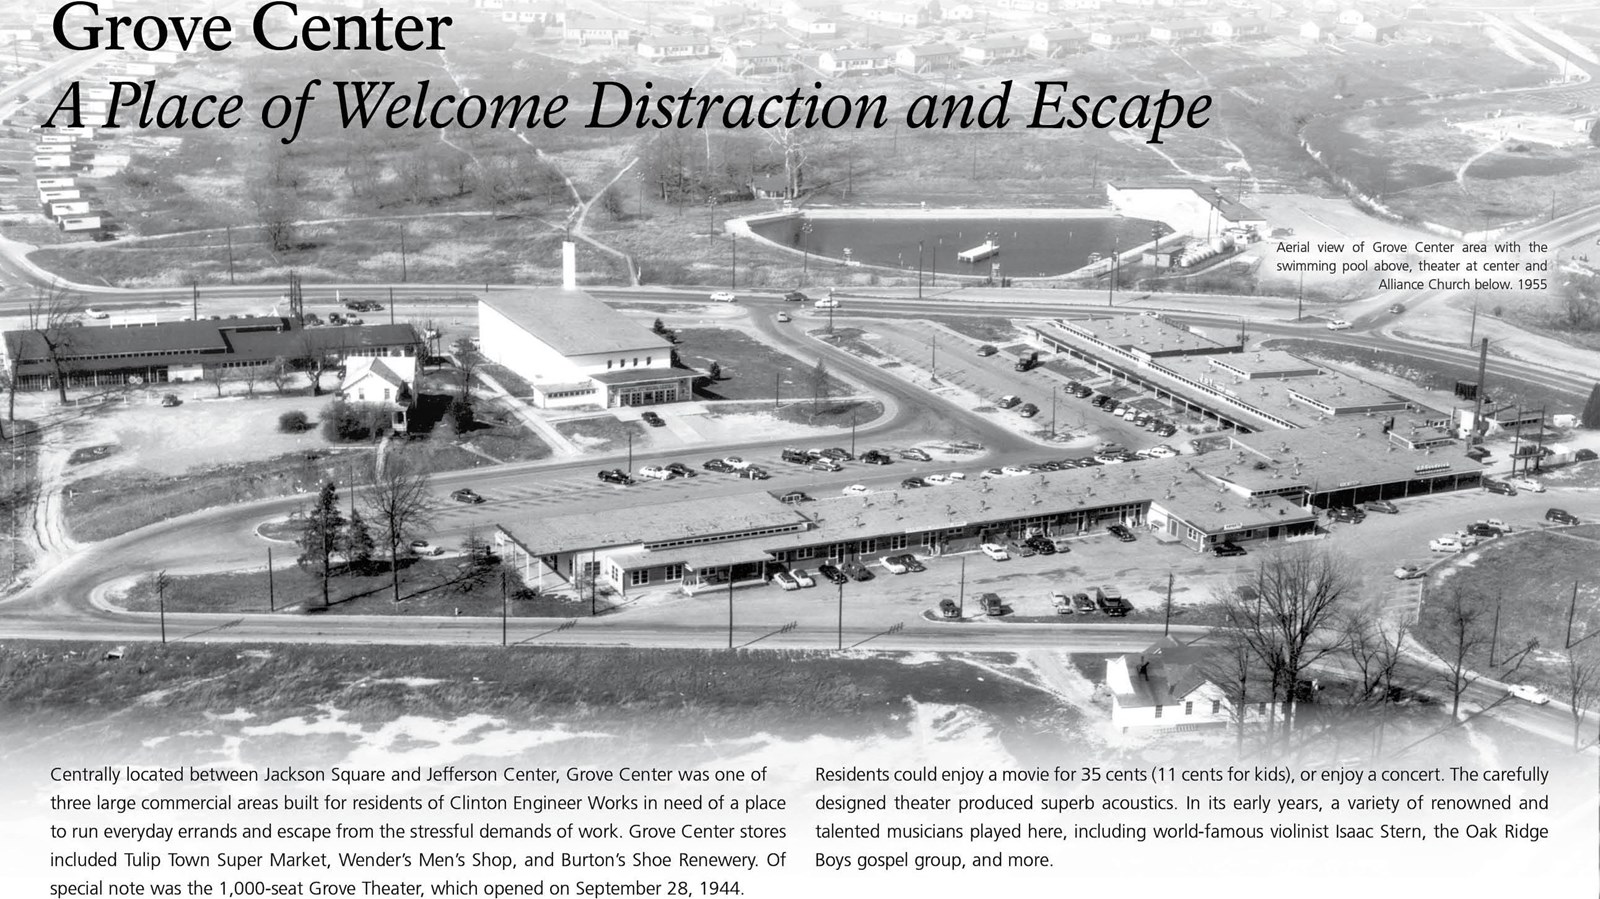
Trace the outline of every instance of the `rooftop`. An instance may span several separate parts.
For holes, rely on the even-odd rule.
[[[1286,483],[1305,483],[1315,491],[1325,491],[1348,486],[1389,483],[1420,477],[1445,477],[1458,474],[1481,475],[1482,465],[1464,456],[1465,448],[1411,451],[1395,446],[1382,432],[1381,422],[1376,419],[1330,423],[1318,428],[1232,436],[1231,443],[1236,448],[1235,465],[1229,480],[1244,489],[1279,490]],[[1218,475],[1222,467],[1208,454],[1206,472]],[[1255,469],[1255,458],[1268,462],[1267,469]],[[1282,480],[1273,480],[1273,472],[1283,472]]]
[[[734,538],[741,534],[771,528],[802,528],[805,516],[762,491],[730,497],[709,497],[551,516],[534,513],[499,521],[496,525],[520,541],[531,554],[540,555],[646,544],[652,536],[675,540]]]
[[[563,355],[576,356],[638,351],[655,351],[670,354],[671,343],[582,290],[552,287],[494,290],[480,295],[479,302],[499,313]]]
[[[1175,354],[1234,352],[1240,345],[1236,342],[1225,344],[1153,316],[1141,315],[1110,318],[1061,320],[1041,323],[1042,330],[1066,333],[1081,338],[1088,338],[1110,346],[1120,348],[1133,355],[1145,358]],[[1229,338],[1236,339],[1236,333]]]
[[[1211,364],[1215,367],[1232,374],[1249,379],[1260,378],[1304,377],[1321,374],[1323,369],[1295,355],[1280,350],[1260,350],[1210,358]]]

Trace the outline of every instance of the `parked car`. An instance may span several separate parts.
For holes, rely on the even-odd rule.
[[[1329,517],[1331,521],[1354,523],[1358,523],[1364,520],[1366,514],[1360,510],[1353,507],[1336,507],[1329,510]]]
[[[836,462],[844,462],[851,461],[855,458],[852,453],[841,448],[836,447],[822,450],[821,456]]]
[[[675,477],[690,478],[694,477],[698,474],[692,468],[680,462],[673,462],[666,466],[667,470]]]
[[[1470,459],[1481,463],[1490,458],[1493,454],[1487,448],[1480,446],[1474,446],[1466,451],[1465,455]]]
[[[599,470],[598,477],[602,482],[624,486],[632,485],[635,481],[626,473],[619,469]]]
[[[1346,330],[1352,328],[1349,322],[1339,318],[1329,319],[1326,325],[1328,330],[1337,331]]]
[[[809,297],[801,291],[796,290],[792,290],[786,292],[783,296],[784,302],[797,302],[802,303],[809,302]]]
[[[996,355],[998,353],[998,349],[992,345],[984,344],[978,348],[977,353],[980,357],[987,357]]]
[[[800,585],[796,579],[787,572],[780,571],[773,576],[772,581],[785,591],[791,591],[800,589]]]
[[[1431,540],[1429,546],[1431,552],[1457,553],[1462,551],[1464,547],[1461,540],[1456,535],[1447,535]]]
[[[880,565],[891,573],[897,575],[908,573],[909,569],[901,560],[899,556],[884,556],[880,561]]]
[[[638,473],[640,477],[662,480],[667,480],[672,477],[672,473],[663,466],[652,465],[641,468]]]
[[[1121,523],[1111,525],[1107,528],[1108,532],[1123,542],[1132,542],[1136,540],[1136,537],[1130,529]]]
[[[1093,390],[1083,385],[1077,385],[1075,388],[1069,385],[1069,389],[1077,398],[1086,398],[1093,395]]]
[[[737,298],[735,293],[731,291],[717,291],[710,294],[710,300],[717,302],[725,302],[730,303],[735,302]]]
[[[1511,481],[1512,485],[1519,490],[1523,490],[1534,493],[1540,493],[1545,492],[1545,486],[1539,481],[1530,477],[1524,477]]]
[[[163,396],[161,402],[161,407],[176,407],[183,402],[177,395],[168,393]]]
[[[852,484],[842,489],[841,494],[848,496],[867,495],[873,492],[871,489],[861,484]]]
[[[753,463],[745,460],[741,457],[737,456],[727,456],[722,461],[728,465],[731,470],[737,471],[747,469],[753,466]]]
[[[751,465],[744,468],[736,470],[736,475],[741,478],[753,480],[765,480],[770,478],[770,474],[763,468]]]
[[[1545,515],[1545,520],[1560,525],[1577,525],[1580,523],[1578,518],[1571,513],[1565,510],[1557,508],[1549,508]]]
[[[1010,465],[1001,469],[1001,472],[1004,476],[1011,477],[1025,476],[1031,473],[1028,467],[1016,465]]]
[[[1099,610],[1112,617],[1124,617],[1133,609],[1132,604],[1122,597],[1118,588],[1107,586],[1098,586],[1094,588],[1095,594],[1095,603]]]
[[[815,579],[804,569],[794,569],[790,573],[801,587],[806,588],[816,587]]]
[[[1004,470],[1000,468],[996,467],[985,470],[979,473],[979,478],[986,479],[998,478],[1004,476]]]
[[[950,473],[945,477],[950,481],[964,481],[966,477],[965,473],[956,471]]]
[[[798,490],[786,492],[780,497],[780,501],[792,505],[812,501],[812,497],[804,492]]]
[[[927,475],[922,478],[923,483],[928,486],[942,486],[950,484],[952,480],[947,474],[934,473]]]
[[[912,489],[923,488],[929,485],[923,478],[913,476],[902,480],[900,487],[904,489]]]
[[[1480,519],[1477,523],[1486,525],[1497,529],[1503,534],[1508,534],[1513,532],[1514,528],[1500,519],[1496,518],[1489,518],[1487,519]]]
[[[994,560],[999,561],[1007,560],[1011,557],[1004,546],[993,543],[982,543],[981,550],[985,555]]]
[[[902,564],[904,564],[909,571],[913,573],[927,571],[926,566],[918,560],[913,554],[906,553],[898,556]]]
[[[989,616],[998,616],[1003,614],[1004,610],[1002,602],[1000,598],[997,594],[991,592],[981,594],[979,598],[979,603],[985,614]]]
[[[1095,603],[1087,593],[1079,592],[1072,595],[1072,603],[1075,613],[1082,614],[1093,613],[1096,609]]]
[[[706,470],[721,473],[727,473],[735,470],[732,465],[720,458],[714,458],[704,463],[702,467]]]
[[[838,472],[843,470],[843,466],[838,463],[828,459],[820,458],[812,462],[808,466],[810,470],[826,472]]]
[[[646,411],[641,414],[641,420],[651,427],[663,427],[665,424],[664,420],[658,414],[653,411]]]
[[[1426,572],[1422,566],[1406,564],[1396,568],[1393,573],[1395,578],[1402,580],[1418,579],[1424,577]]]
[[[901,458],[909,460],[925,462],[931,461],[931,457],[926,451],[915,448],[909,448],[898,451]]]
[[[819,574],[835,585],[841,585],[849,582],[850,578],[836,566],[826,563],[819,566],[818,570]]]
[[[854,560],[844,561],[840,567],[842,571],[854,581],[863,582],[871,580],[875,577],[870,569],[858,561]]]
[[[484,498],[468,488],[460,488],[451,493],[451,498],[455,501],[468,504],[480,504],[485,502]]]
[[[792,322],[792,317],[786,312],[780,312],[776,315],[775,320],[780,323],[787,323]]]
[[[1001,409],[1010,409],[1021,404],[1021,398],[1013,395],[1005,395],[996,400],[995,405]]]
[[[109,313],[92,306],[83,309],[83,315],[92,319],[105,319],[109,318]]]
[[[1485,522],[1475,522],[1466,528],[1466,533],[1474,537],[1491,539],[1503,536],[1504,531]]]
[[[419,539],[410,542],[409,547],[412,553],[421,556],[435,556],[442,555],[444,551],[442,548],[432,544],[428,541]]]
[[[1482,485],[1487,492],[1501,495],[1512,496],[1517,496],[1517,488],[1510,483],[1494,480],[1487,478],[1482,478]]]
[[[956,619],[960,617],[960,609],[955,600],[946,598],[940,601],[939,607],[941,615],[946,619]]]
[[[1213,546],[1212,550],[1215,555],[1219,557],[1230,557],[1246,555],[1246,550],[1231,541],[1224,541]]]
[[[1070,599],[1065,593],[1058,591],[1054,591],[1050,593],[1051,603],[1057,614],[1067,615],[1073,613]]]
[[[1600,458],[1600,454],[1592,449],[1584,448],[1576,451],[1573,458],[1573,462],[1584,462],[1595,461]]]
[[[1179,455],[1177,451],[1171,447],[1164,444],[1151,448],[1148,452],[1149,458],[1156,459],[1160,459],[1173,458]]]
[[[1363,510],[1388,514],[1398,514],[1399,510],[1395,504],[1389,501],[1379,500],[1376,500],[1363,503]]]
[[[860,460],[866,464],[881,465],[885,465],[892,464],[893,460],[888,454],[880,450],[869,450],[861,455]]]
[[[1549,697],[1537,688],[1523,684],[1515,684],[1508,687],[1509,694],[1518,699],[1537,705],[1544,705],[1551,701]]]
[[[1024,418],[1031,418],[1035,416],[1039,413],[1039,409],[1035,404],[1029,403],[1025,403],[1016,410],[1018,415]]]

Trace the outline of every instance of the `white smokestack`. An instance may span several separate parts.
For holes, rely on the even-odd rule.
[[[562,285],[563,289],[571,290],[576,289],[576,250],[575,243],[569,240],[562,243]]]

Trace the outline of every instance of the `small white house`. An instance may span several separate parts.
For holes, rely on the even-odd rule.
[[[653,35],[641,39],[636,48],[640,56],[646,59],[657,61],[677,59],[690,59],[708,56],[712,53],[709,39],[701,35]]]
[[[339,397],[350,402],[382,405],[387,409],[390,428],[397,433],[407,433],[410,425],[409,416],[416,403],[414,388],[416,372],[416,358],[412,356],[389,357],[351,356],[344,361],[344,376],[338,390]]]
[[[1112,697],[1112,725],[1125,733],[1134,729],[1146,732],[1171,731],[1226,726],[1237,721],[1234,698],[1207,677],[1204,664],[1212,650],[1182,643],[1165,635],[1143,651],[1106,660],[1106,686]],[[1282,715],[1284,704],[1264,695],[1259,699],[1247,694],[1237,712],[1248,722]]]
[[[828,50],[820,54],[817,68],[825,74],[836,76],[870,74],[888,71],[894,62],[894,56],[889,50],[868,48],[846,48],[835,50]]]

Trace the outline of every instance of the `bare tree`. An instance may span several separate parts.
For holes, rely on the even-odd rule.
[[[402,451],[392,450],[380,455],[375,465],[374,481],[366,496],[366,505],[378,531],[379,539],[389,548],[394,602],[400,602],[399,570],[400,550],[410,532],[427,524],[431,518],[429,499],[431,476],[420,457]]]
[[[817,363],[810,373],[810,378],[813,395],[813,413],[817,412],[822,400],[827,398],[829,390],[829,373],[824,359],[819,357]]]
[[[300,196],[292,190],[267,183],[258,183],[251,188],[250,196],[255,212],[256,222],[268,244],[274,252],[281,253],[294,248],[300,211]]]
[[[1377,722],[1373,730],[1372,757],[1381,756],[1389,714],[1403,680],[1404,643],[1408,629],[1405,623],[1386,622],[1380,613],[1367,609],[1348,616],[1345,622],[1345,654],[1349,663],[1346,669],[1352,673],[1348,708],[1353,714],[1366,715],[1376,712]]]
[[[1569,705],[1573,721],[1573,742],[1575,751],[1584,749],[1581,732],[1587,713],[1587,707],[1600,700],[1600,661],[1595,658],[1594,653],[1579,643],[1564,650],[1563,680],[1561,684],[1562,699]]]
[[[1459,718],[1460,698],[1477,678],[1472,669],[1473,658],[1488,646],[1490,639],[1483,616],[1482,597],[1459,583],[1450,582],[1443,602],[1437,605],[1437,614],[1442,617],[1440,629],[1445,642],[1439,646],[1439,655],[1446,668],[1446,682],[1452,698],[1451,713],[1453,719]]]
[[[322,379],[323,374],[335,365],[336,361],[328,349],[315,339],[310,332],[301,331],[298,364],[308,372],[314,396],[321,396],[323,392]]]
[[[220,365],[214,365],[203,368],[202,379],[214,386],[218,398],[222,397],[225,384],[234,378],[233,369]]]
[[[461,394],[464,401],[471,402],[471,384],[482,358],[474,343],[468,338],[463,337],[457,340],[452,347],[452,354],[455,360],[461,380]]]
[[[1281,731],[1286,742],[1293,731],[1297,690],[1305,672],[1321,658],[1342,648],[1345,636],[1336,626],[1345,601],[1358,585],[1344,557],[1324,549],[1298,544],[1271,549],[1256,556],[1256,566],[1245,574],[1243,583],[1249,590],[1236,590],[1225,596],[1221,605],[1223,620],[1221,635],[1251,651],[1269,675],[1269,694],[1275,703],[1282,700],[1285,712]]]
[[[236,379],[246,387],[246,396],[253,397],[255,392],[255,387],[268,373],[265,366],[257,365],[249,365],[236,368]]]
[[[35,300],[28,305],[29,330],[37,336],[42,345],[51,368],[61,404],[67,402],[66,390],[70,365],[73,337],[81,323],[82,301],[58,281],[52,280],[49,286],[37,288]],[[14,393],[12,401],[14,411]]]
[[[277,393],[281,395],[285,393],[288,385],[293,376],[292,368],[284,357],[278,356],[267,368],[266,375]]]

